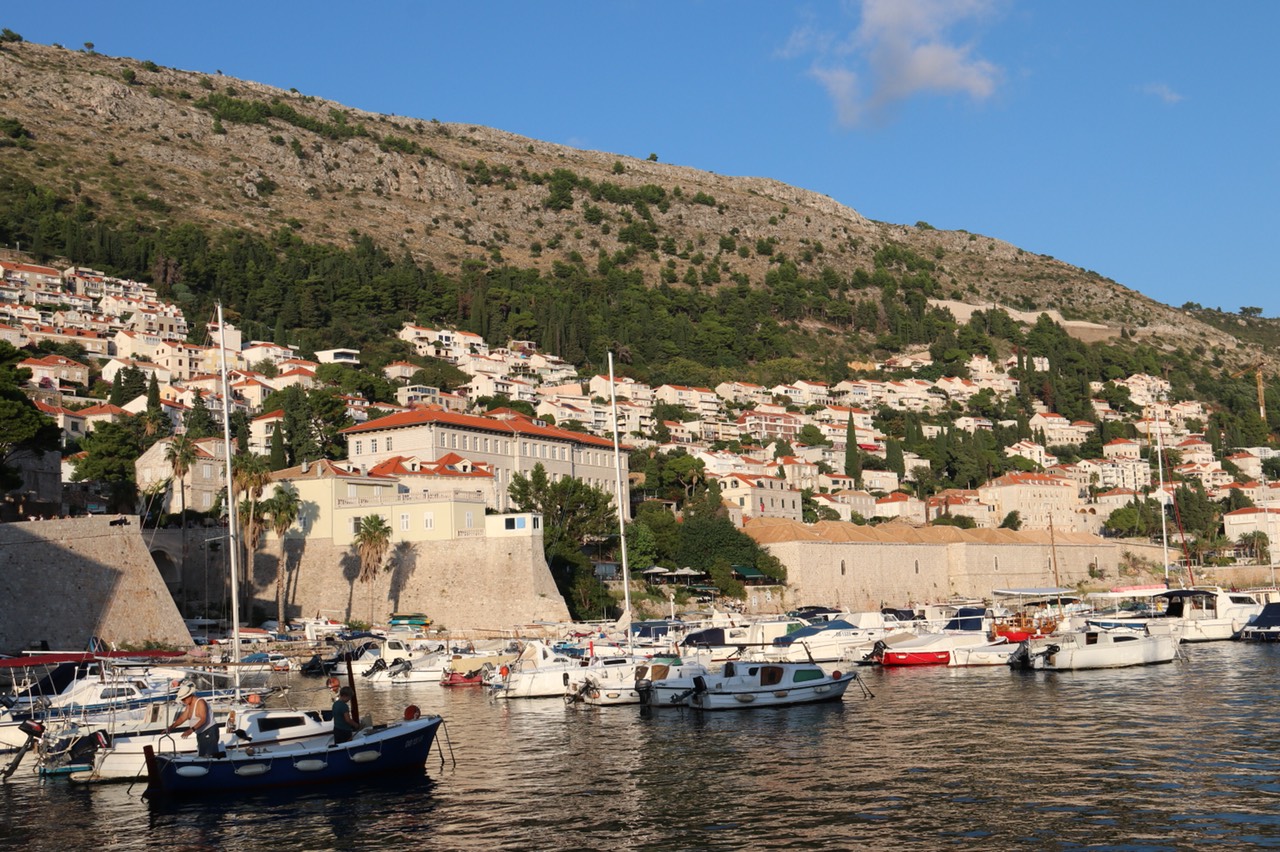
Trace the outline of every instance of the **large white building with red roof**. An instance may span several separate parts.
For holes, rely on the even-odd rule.
[[[1017,511],[1024,529],[1046,529],[1051,521],[1064,531],[1073,528],[1075,511],[1080,504],[1077,484],[1061,477],[1037,473],[1009,473],[988,482],[977,489],[983,503],[996,507],[1000,523],[1010,512]]]
[[[396,455],[434,461],[452,452],[493,472],[498,508],[505,511],[509,504],[508,489],[515,474],[527,476],[541,463],[552,482],[571,476],[613,495],[616,481],[612,440],[549,426],[519,413],[505,410],[486,416],[458,413],[436,408],[424,408],[402,412],[344,429],[350,462],[368,470]]]

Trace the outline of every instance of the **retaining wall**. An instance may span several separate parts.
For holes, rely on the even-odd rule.
[[[129,518],[129,525],[111,525],[112,517],[92,516],[82,518],[0,524],[0,651],[13,652],[44,643],[55,650],[84,650],[91,636],[97,636],[114,645],[140,645],[150,642],[186,648],[192,639],[151,557],[135,518]]]

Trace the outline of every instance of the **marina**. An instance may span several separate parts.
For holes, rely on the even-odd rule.
[[[271,792],[162,804],[142,800],[143,782],[83,788],[56,778],[41,780],[24,767],[0,792],[5,801],[0,834],[6,845],[38,850],[93,845],[116,849],[194,845],[224,848],[528,848],[532,837],[544,849],[784,848],[1073,848],[1168,849],[1268,846],[1280,839],[1280,818],[1275,812],[1280,746],[1272,685],[1280,674],[1280,649],[1269,643],[1220,642],[1187,646],[1186,659],[1160,666],[1085,672],[1014,672],[1007,667],[863,669],[858,673],[876,697],[866,700],[853,690],[841,702],[725,713],[575,705],[558,700],[496,701],[480,690],[444,690],[435,685],[361,693],[375,719],[399,718],[405,697],[446,720],[425,772],[385,782],[351,782],[338,800],[329,791]],[[297,682],[294,697],[327,707],[322,682]],[[1017,725],[997,724],[1011,706],[1021,708]]]

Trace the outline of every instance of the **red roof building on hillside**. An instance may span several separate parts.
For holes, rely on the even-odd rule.
[[[505,511],[509,502],[508,488],[514,476],[527,476],[540,464],[551,481],[571,476],[612,495],[615,490],[615,472],[612,440],[550,426],[509,409],[498,409],[485,416],[448,411],[437,407],[426,407],[396,413],[341,430],[348,446],[348,457],[352,462],[373,468],[395,455],[437,459],[451,452],[493,472],[497,508]]]

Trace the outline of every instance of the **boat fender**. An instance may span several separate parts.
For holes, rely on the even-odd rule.
[[[206,766],[188,765],[179,767],[175,770],[178,775],[184,777],[201,777],[208,774],[209,770]]]
[[[294,767],[298,770],[304,772],[311,772],[323,770],[328,766],[327,761],[318,759],[304,759],[295,762]]]
[[[234,769],[234,773],[238,776],[249,777],[262,775],[267,773],[271,767],[267,764],[261,763],[253,763],[240,766]]]
[[[421,715],[421,711],[417,705],[408,705],[404,711],[404,721],[411,721],[419,719]]]

